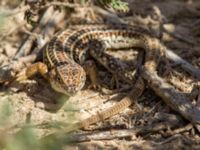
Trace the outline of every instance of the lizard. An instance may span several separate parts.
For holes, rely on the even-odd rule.
[[[133,82],[134,78],[134,74],[133,71],[124,66],[120,61],[105,53],[105,50],[110,49],[130,48],[137,47],[142,48],[145,53],[144,63],[141,69],[155,73],[161,56],[162,56],[164,47],[158,39],[145,30],[141,28],[129,25],[76,25],[70,27],[54,36],[47,46],[43,53],[43,62],[37,62],[31,66],[26,71],[26,77],[29,78],[38,72],[49,81],[53,89],[66,95],[73,95],[82,89],[85,83],[87,71],[84,70],[83,66],[89,56],[91,56],[112,73],[117,75],[121,79],[131,84],[134,84],[133,89],[128,96],[124,98],[119,102],[107,110],[99,113],[79,122],[67,127],[68,132],[81,128],[85,128],[92,124],[96,123],[117,114],[129,106],[133,103],[133,96],[135,100],[142,94],[145,87],[144,80],[139,73],[135,83]],[[94,71],[90,71],[89,75],[93,84],[96,85],[96,75]]]

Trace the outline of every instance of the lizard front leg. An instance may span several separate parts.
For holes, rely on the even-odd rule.
[[[49,80],[48,75],[47,76],[48,70],[47,65],[41,62],[36,62],[38,63],[33,64],[27,68],[26,69],[24,74],[24,72],[17,75],[17,79],[15,80],[20,81],[25,80],[33,76],[38,73],[42,75],[45,79]]]

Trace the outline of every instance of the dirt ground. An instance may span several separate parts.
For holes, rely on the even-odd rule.
[[[117,93],[111,86],[112,75],[104,68],[98,64],[98,74],[102,82],[110,88],[109,93],[107,94],[88,88],[90,81],[88,81],[85,87],[75,95],[71,97],[64,96],[54,91],[50,86],[48,82],[39,75],[19,83],[14,82],[10,83],[0,83],[0,106],[1,110],[0,117],[1,133],[3,141],[8,145],[10,141],[8,137],[19,132],[27,126],[31,126],[32,131],[31,135],[37,138],[45,136],[55,128],[55,124],[59,126],[68,123],[79,121],[108,108],[112,106],[129,93],[131,87],[120,81],[119,89],[125,89]],[[119,114],[97,124],[93,125],[86,129],[75,132],[81,138],[75,138],[78,142],[67,144],[61,149],[150,149],[200,149],[200,134],[198,129],[182,116],[164,103],[162,99],[155,94],[152,89],[147,86],[145,91],[141,97],[136,101],[134,105],[128,108]],[[129,0],[128,5],[130,9],[128,12],[116,12],[111,9],[106,10],[118,15],[118,16],[129,24],[137,25],[145,28],[149,30],[163,42],[166,47],[197,68],[200,68],[200,0]],[[4,19],[0,14],[0,66],[10,64],[24,44],[25,56],[34,52],[40,49],[42,45],[51,39],[54,33],[70,25],[76,24],[99,23],[108,23],[117,21],[104,15],[89,7],[61,10],[50,10],[50,15],[47,15],[46,24],[41,23],[33,29],[33,26],[27,23],[24,16],[24,12],[30,9],[22,3],[20,8],[18,2],[9,2],[4,0],[0,2],[0,11],[9,13]],[[190,97],[192,104],[198,106],[200,99],[200,84],[199,80],[171,61],[167,64],[163,62],[160,66],[163,78],[181,92]],[[136,60],[137,52],[130,50],[124,51],[120,50],[108,52],[115,57],[119,57],[121,60],[125,60],[130,64],[136,64]],[[38,17],[37,13],[32,19],[34,20]],[[31,63],[25,63],[26,67]],[[44,40],[37,40],[42,38]]]

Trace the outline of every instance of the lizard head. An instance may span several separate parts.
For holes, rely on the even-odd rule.
[[[59,92],[69,96],[73,95],[77,92],[82,89],[85,83],[86,78],[86,74],[83,68],[79,65],[74,63],[75,64],[73,64],[69,63],[71,64],[66,64],[58,66],[52,69],[51,70],[49,73],[49,80],[51,85],[53,89]]]

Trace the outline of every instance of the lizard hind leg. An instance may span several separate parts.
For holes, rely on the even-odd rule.
[[[99,78],[97,76],[97,69],[94,61],[92,60],[88,60],[84,62],[83,67],[86,72],[86,73],[89,77],[90,78],[91,84],[89,88],[98,89],[100,89],[101,88]]]
[[[118,59],[106,53],[106,48],[105,44],[101,42],[102,43],[97,44],[96,43],[94,47],[90,47],[89,51],[90,55],[102,65],[111,73],[112,73],[113,77],[113,78],[116,82],[116,86],[120,87],[119,86],[119,79],[121,79],[129,83],[133,82],[134,76],[134,70],[130,70],[130,67],[126,64]]]

